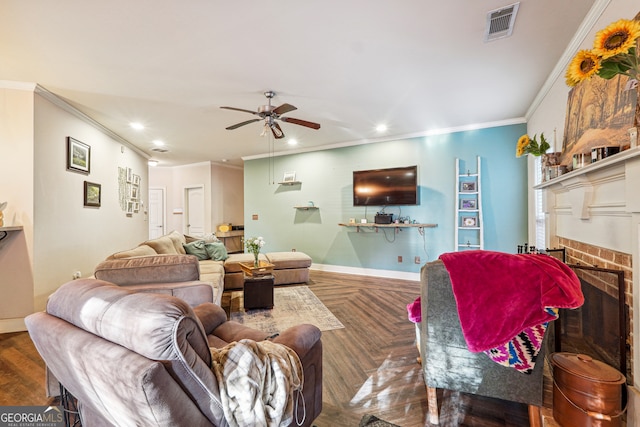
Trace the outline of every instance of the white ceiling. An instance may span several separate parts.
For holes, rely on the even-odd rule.
[[[299,140],[297,148],[291,148],[282,140],[275,140],[275,151],[302,150],[423,134],[439,129],[463,128],[470,125],[522,119],[595,0],[521,0],[512,37],[487,43],[483,41],[487,12],[514,3],[510,0],[311,1],[281,0],[269,1],[173,0],[0,0],[0,80],[36,82],[166,165],[229,159],[230,164],[242,164],[241,158],[269,153],[272,138],[260,137],[261,123],[254,123],[229,132],[225,127],[255,117],[248,114],[218,108],[226,105],[252,110],[266,103],[262,92],[270,89],[278,93],[273,104],[291,103],[299,109],[285,115],[322,124],[319,131],[281,122],[285,135]],[[151,151],[153,139],[163,140],[169,152],[162,154]],[[383,121],[390,127],[385,135],[377,134],[374,127]],[[128,126],[133,120],[146,124],[145,131],[135,131]]]

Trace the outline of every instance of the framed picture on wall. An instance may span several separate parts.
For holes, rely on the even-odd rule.
[[[101,184],[91,183],[93,182],[84,181],[84,207],[101,207]]]
[[[286,172],[284,173],[283,182],[295,182],[295,179],[296,175],[295,171],[291,171],[293,172]]]
[[[476,200],[472,199],[462,199],[460,202],[460,208],[464,210],[473,210],[477,209]]]
[[[460,191],[463,192],[475,192],[476,190],[476,183],[474,182],[461,182],[461,186]]]
[[[88,175],[90,172],[91,150],[90,146],[71,137],[67,137],[67,170],[83,173]]]
[[[461,220],[461,226],[464,227],[477,227],[477,218],[473,217],[462,217]]]

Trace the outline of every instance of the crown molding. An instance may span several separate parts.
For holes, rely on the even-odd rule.
[[[37,83],[26,82],[14,81],[4,80],[0,80],[0,88],[4,89],[21,90],[30,91],[34,91]]]
[[[528,122],[559,78],[564,77],[565,71],[568,65],[588,35],[592,34],[594,26],[612,0],[596,0],[562,55],[531,104],[525,115]]]
[[[112,139],[124,145],[146,159],[150,159],[152,156],[144,152],[122,137],[84,113],[57,95],[51,92],[38,84],[35,84],[34,93],[41,96],[70,114],[94,127]]]
[[[310,152],[314,152],[361,145],[383,142],[387,142],[446,134],[483,129],[527,123],[525,117],[517,117],[509,119],[497,121],[465,125],[457,127],[442,128],[414,133],[397,135],[371,139],[366,139],[351,141],[316,147],[275,152],[242,157],[243,161],[272,157],[277,157]]]

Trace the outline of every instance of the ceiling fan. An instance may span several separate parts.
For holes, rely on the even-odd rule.
[[[296,110],[297,108],[291,104],[285,103],[277,107],[272,106],[271,101],[275,94],[272,90],[263,93],[268,100],[268,104],[260,106],[257,111],[253,111],[234,107],[223,106],[219,108],[244,112],[259,116],[260,117],[241,122],[226,128],[228,130],[236,129],[242,126],[262,120],[264,120],[264,128],[261,137],[270,129],[276,139],[284,138],[284,133],[277,122],[277,120],[319,130],[320,124],[290,117],[282,117],[283,114]]]

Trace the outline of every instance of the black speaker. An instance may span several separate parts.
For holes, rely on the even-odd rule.
[[[391,224],[393,220],[392,218],[394,214],[390,214],[378,213],[375,215],[374,222],[377,224]]]

